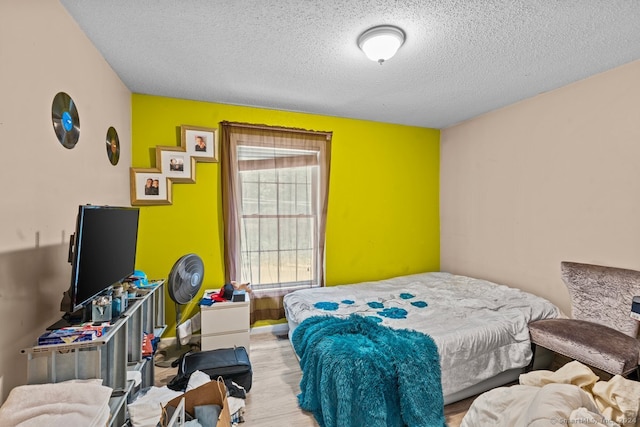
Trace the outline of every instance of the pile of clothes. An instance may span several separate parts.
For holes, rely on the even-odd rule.
[[[171,414],[169,410],[174,402],[184,396],[187,392],[195,393],[202,387],[206,387],[211,383],[216,383],[205,372],[195,371],[190,375],[188,383],[183,390],[172,390],[166,386],[160,387],[152,387],[141,392],[142,396],[138,397],[134,402],[128,405],[130,419],[132,427],[155,427],[163,419],[168,420]],[[224,380],[226,391],[226,398],[225,402],[230,415],[230,426],[236,426],[244,421],[246,392],[243,387],[230,380]],[[193,426],[216,425],[217,417],[208,417],[200,422],[193,416],[185,411],[186,420],[185,426]],[[229,419],[229,415],[224,415],[225,419]],[[225,412],[227,408],[219,408]]]

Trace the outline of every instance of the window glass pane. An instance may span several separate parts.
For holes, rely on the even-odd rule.
[[[259,171],[248,170],[246,171],[240,171],[239,173],[243,182],[254,182],[254,183],[259,181]]]
[[[259,249],[262,251],[273,251],[278,249],[278,218],[260,218],[259,221],[260,226],[259,245]]]
[[[310,200],[311,194],[310,186],[307,184],[297,184],[295,188],[296,192],[297,207],[296,212],[298,214],[304,214],[306,215],[311,214],[311,204]]]
[[[278,272],[278,253],[275,251],[261,252],[259,269],[260,273],[260,284],[270,284],[279,283]]]
[[[289,182],[287,183],[295,182],[295,169],[298,169],[296,168],[279,168],[278,170],[277,168],[278,174],[278,178],[279,182]]]
[[[268,182],[273,183],[277,182],[276,173],[277,175],[277,170],[275,169],[262,169],[259,171],[260,181],[263,182]]]
[[[253,252],[242,252],[243,259],[241,277],[242,275],[241,282],[260,283],[260,273],[259,269],[260,263],[260,253],[256,251]]]
[[[309,182],[310,180],[309,174],[311,169],[314,167],[312,166],[305,166],[307,167],[303,167],[295,168],[296,182]]]
[[[277,184],[272,182],[270,183],[264,182],[259,183],[259,195],[260,199],[259,204],[259,213],[263,215],[273,215],[277,214]]]
[[[298,250],[297,253],[297,281],[308,281],[313,280],[314,276],[313,271],[312,250]]]
[[[290,215],[295,213],[295,198],[294,185],[289,183],[279,183],[278,186],[279,196],[278,194],[279,212],[277,212],[281,215]]]
[[[280,282],[282,283],[293,282],[297,281],[297,276],[296,255],[295,251],[281,251],[280,254],[279,264],[280,270]]]
[[[279,231],[280,241],[279,245],[281,250],[287,250],[296,249],[297,235],[297,222],[296,218],[280,218],[280,224]]]
[[[242,209],[244,215],[249,215],[258,214],[259,212],[258,208],[259,206],[258,202],[259,198],[259,187],[257,183],[253,182],[248,182],[243,180],[242,185]]]
[[[259,222],[259,218],[245,218],[242,220],[241,241],[241,251],[255,251],[259,250],[260,235]]]
[[[314,219],[312,218],[296,218],[297,225],[296,246],[297,249],[311,249],[313,241],[312,238]]]

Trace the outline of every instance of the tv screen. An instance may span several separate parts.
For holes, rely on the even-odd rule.
[[[71,301],[74,311],[78,310],[95,297],[113,285],[118,283],[132,275],[135,269],[136,250],[139,212],[139,208],[81,205],[78,212],[75,237],[75,247],[71,257],[72,269],[71,288]]]

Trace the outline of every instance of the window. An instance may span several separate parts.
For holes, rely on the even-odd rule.
[[[286,291],[304,287],[323,286],[324,236],[329,164],[330,133],[227,123],[222,123],[223,200],[225,219],[225,265],[229,280],[251,283],[254,291],[280,289]]]

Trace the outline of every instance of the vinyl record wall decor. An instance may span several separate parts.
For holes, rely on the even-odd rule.
[[[55,133],[59,141],[65,148],[70,149],[74,148],[78,141],[80,133],[80,122],[78,112],[74,101],[66,92],[59,92],[54,97],[51,110],[52,116],[52,122]]]
[[[115,166],[119,162],[120,147],[119,138],[116,129],[113,127],[109,127],[106,136],[106,145],[107,155],[111,164]]]

